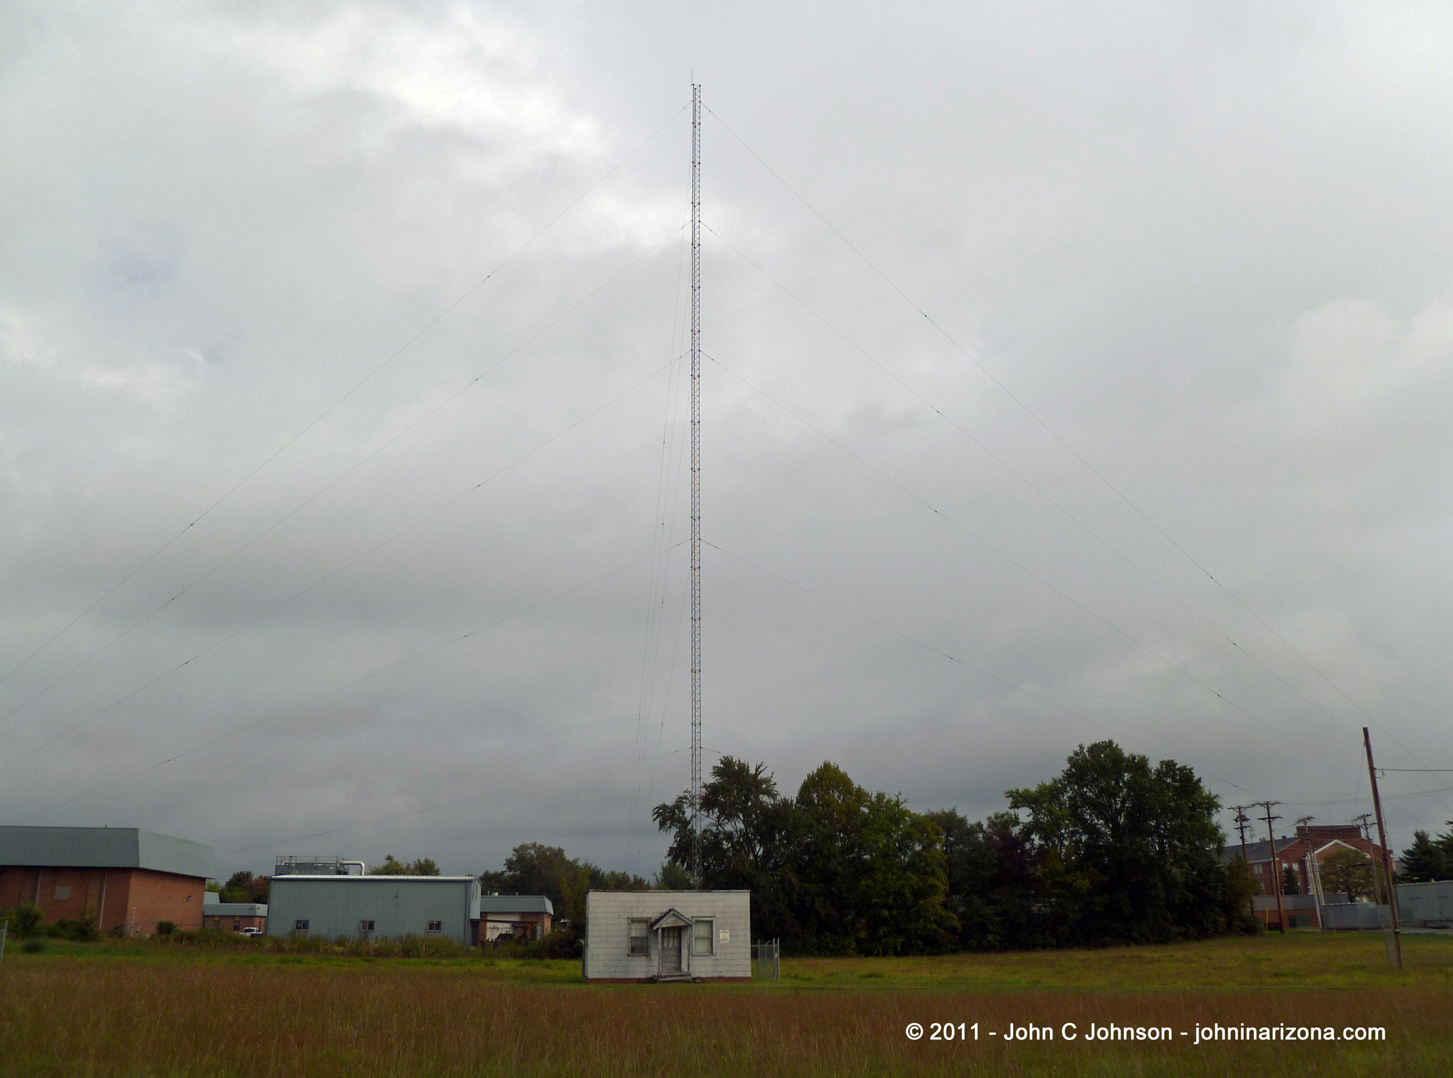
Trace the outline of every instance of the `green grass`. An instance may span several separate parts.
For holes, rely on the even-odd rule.
[[[277,953],[260,947],[206,948],[128,941],[83,945],[54,942],[45,955],[7,954],[0,970],[0,1074],[39,1078],[59,1075],[216,1076],[287,1078],[445,1075],[985,1075],[1094,1077],[1235,1074],[1441,1077],[1453,1073],[1453,940],[1424,936],[1406,939],[1407,970],[1389,970],[1380,935],[1297,933],[1173,946],[904,959],[783,959],[783,981],[748,985],[586,986],[578,962],[461,958],[408,959]],[[988,1032],[1031,1023],[1060,1030],[1065,1022],[1161,1026],[1190,1031],[1203,1024],[1382,1025],[1388,1039],[1374,1043],[1219,1043],[1197,1047],[1178,1035],[1171,1043],[1006,1042]],[[912,1022],[980,1023],[978,1042],[909,1042],[903,1029]]]

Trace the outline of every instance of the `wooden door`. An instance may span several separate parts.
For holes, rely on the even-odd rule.
[[[663,928],[661,944],[661,973],[680,973],[682,968],[682,929],[678,927]]]

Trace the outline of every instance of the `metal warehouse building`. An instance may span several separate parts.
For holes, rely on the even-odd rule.
[[[271,878],[267,922],[268,936],[300,935],[370,939],[400,938],[411,935],[432,938],[449,938],[468,946],[475,942],[480,902],[480,881],[474,876],[404,876],[284,875]]]

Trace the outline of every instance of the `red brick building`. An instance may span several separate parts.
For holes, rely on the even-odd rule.
[[[135,828],[89,828],[0,826],[0,907],[38,906],[46,922],[95,916],[101,931],[153,935],[160,921],[171,921],[180,929],[202,928],[205,881],[214,872],[212,847]]]
[[[476,943],[493,942],[502,938],[527,939],[538,939],[551,931],[553,916],[553,904],[547,896],[489,894],[480,898],[480,915],[474,934]]]
[[[1364,837],[1362,828],[1355,824],[1298,826],[1295,836],[1283,836],[1276,838],[1274,854],[1269,840],[1246,843],[1245,855],[1259,893],[1254,903],[1256,914],[1270,927],[1276,927],[1276,907],[1275,896],[1281,887],[1285,869],[1291,868],[1297,880],[1300,896],[1314,896],[1320,888],[1323,902],[1345,902],[1345,896],[1329,893],[1317,867],[1339,849],[1352,849],[1372,858],[1380,879],[1383,848]],[[1322,927],[1317,902],[1288,903],[1284,901],[1282,905],[1288,917],[1288,927]],[[1234,842],[1224,850],[1223,861],[1242,856],[1242,845]]]
[[[260,933],[265,933],[268,907],[266,903],[227,903],[212,901],[204,901],[204,928],[240,932],[244,929],[255,929]],[[207,898],[215,897],[214,893],[209,892]]]

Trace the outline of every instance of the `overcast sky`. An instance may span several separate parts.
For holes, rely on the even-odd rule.
[[[142,826],[213,844],[223,874],[292,853],[435,858],[447,872],[492,869],[523,840],[651,876],[665,851],[648,811],[686,787],[689,773],[687,326],[691,79],[703,84],[704,744],[771,768],[786,793],[825,758],[920,809],[957,806],[973,818],[1004,808],[1004,790],[1052,778],[1077,745],[1111,736],[1127,749],[1192,765],[1225,804],[1280,799],[1278,834],[1304,813],[1333,824],[1370,809],[1361,726],[1387,768],[1451,768],[1453,204],[1453,15],[1444,4],[843,4],[43,3],[0,8],[0,823]],[[1390,772],[1381,785],[1396,846],[1453,818],[1453,774]]]

